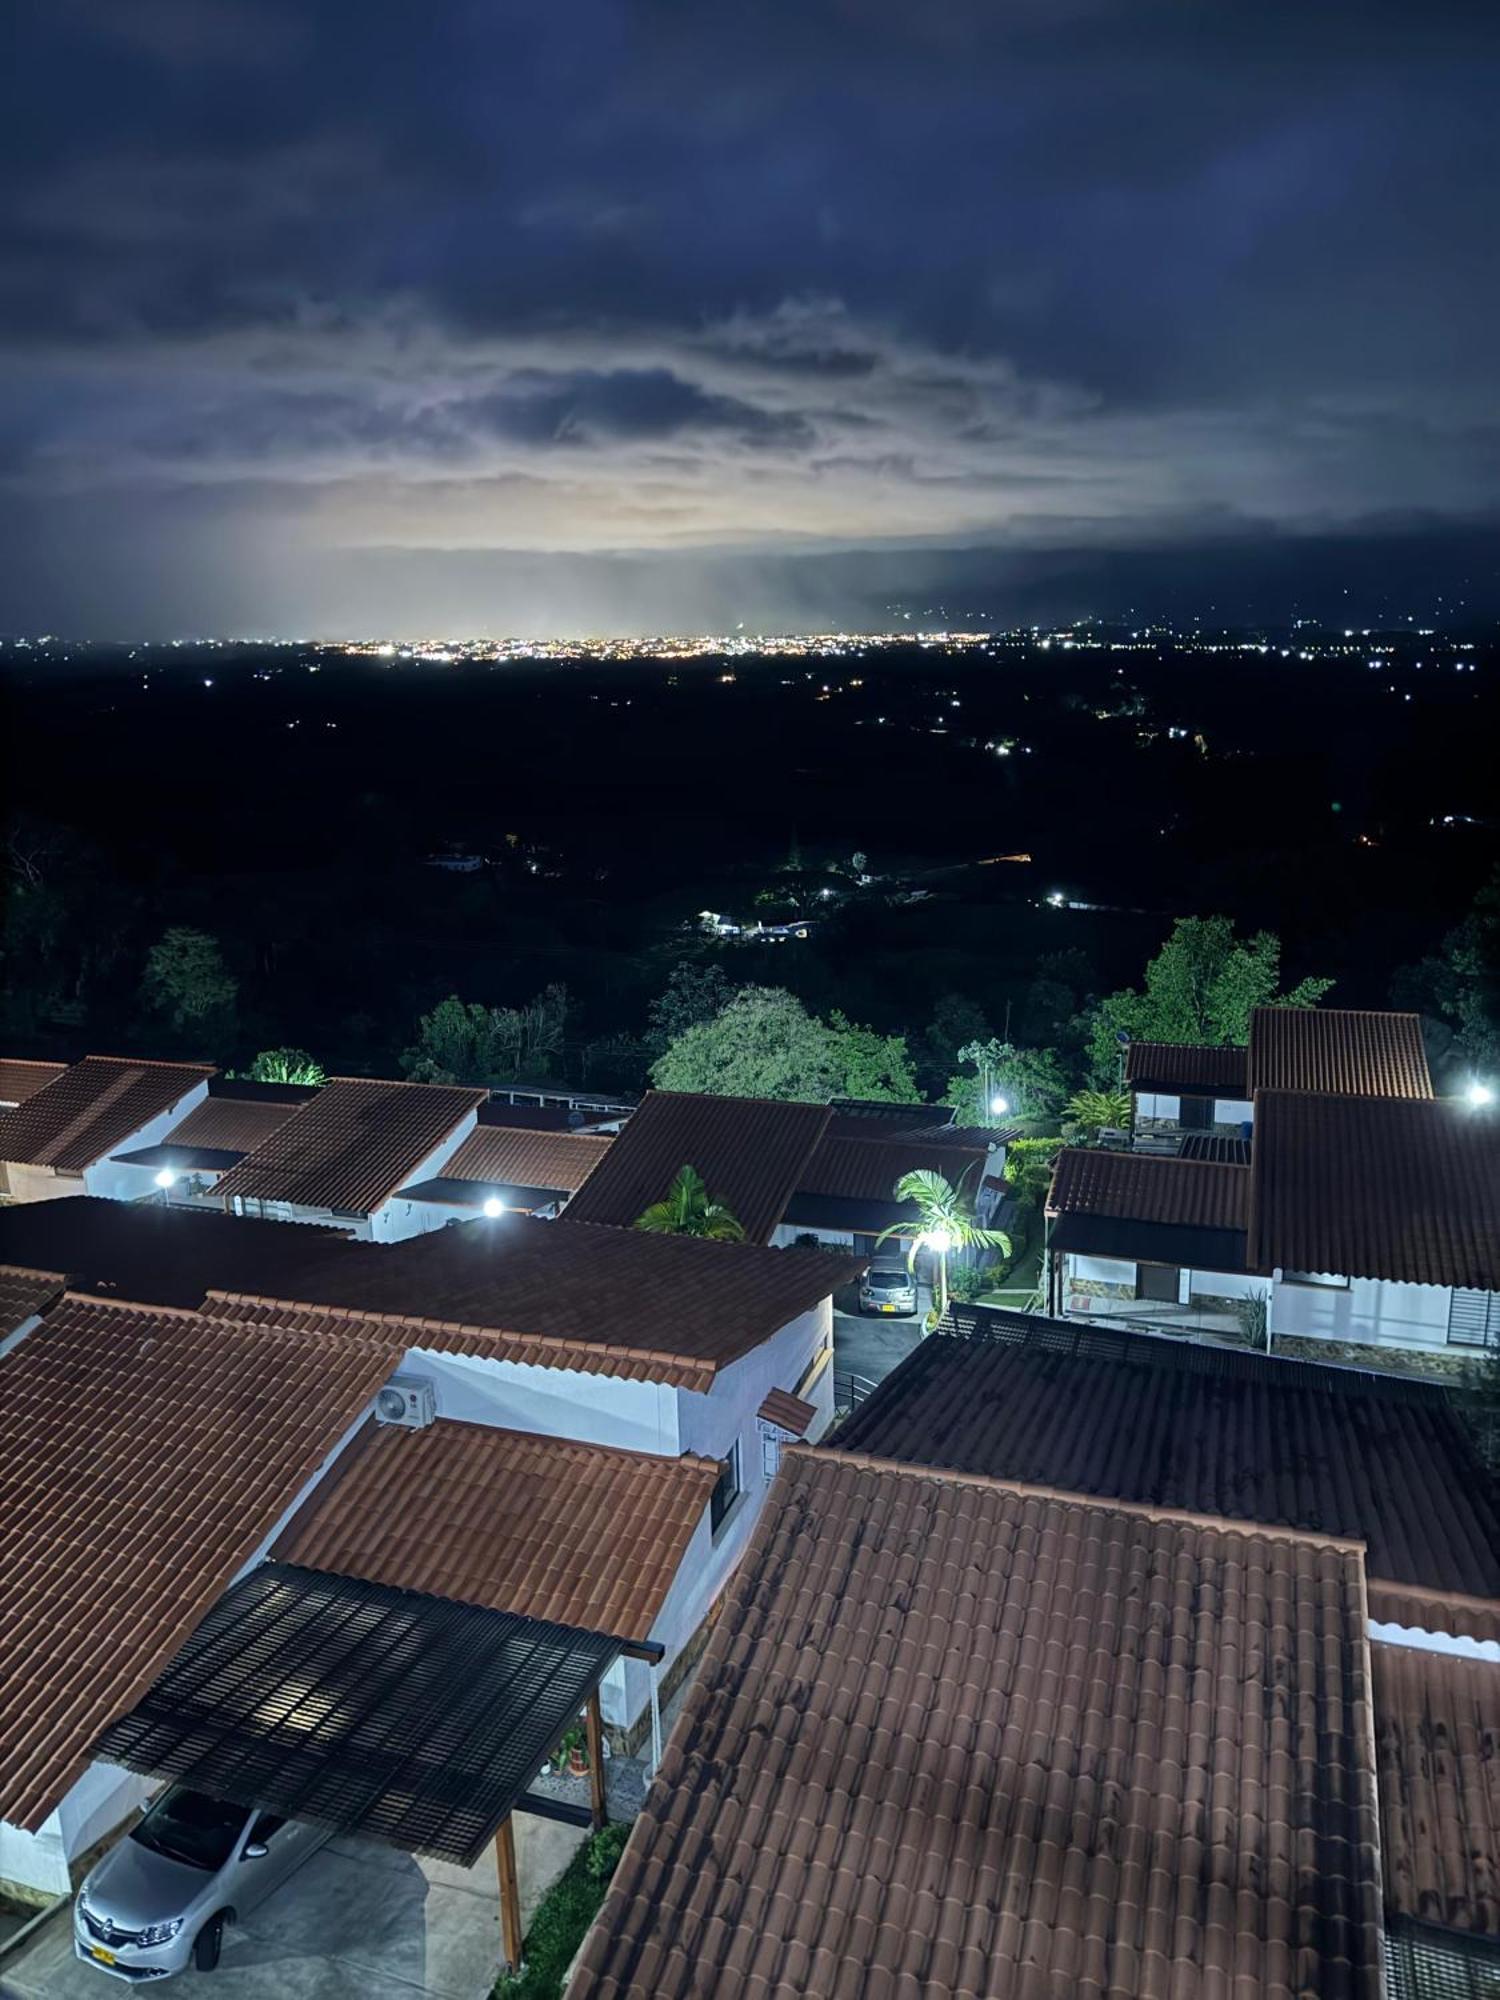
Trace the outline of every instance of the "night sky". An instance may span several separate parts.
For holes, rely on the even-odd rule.
[[[1500,603],[1494,524],[1500,516],[1499,8],[1460,0],[799,0],[366,5],[320,0],[24,0],[7,58],[0,155],[0,628],[91,634],[485,632],[878,622],[889,598],[996,617],[1120,610],[1329,611],[1415,613]]]

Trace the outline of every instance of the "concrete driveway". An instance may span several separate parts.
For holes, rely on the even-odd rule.
[[[876,1383],[893,1370],[919,1342],[930,1298],[926,1287],[920,1287],[918,1313],[908,1318],[869,1316],[835,1310],[834,1319],[834,1367],[837,1375],[852,1374]]]
[[[220,1967],[211,1975],[183,1974],[208,2000],[412,2000],[419,1994],[438,2000],[486,2000],[497,1974],[501,1951],[496,1869],[492,1851],[469,1870],[342,1837],[331,1842],[243,1922],[226,1930]],[[128,1990],[126,1984],[84,1964],[73,1955],[70,1909],[64,1909],[15,1953],[0,1960],[0,1994],[7,2000],[108,2000]],[[524,1925],[586,1837],[580,1829],[517,1813],[514,1826]]]

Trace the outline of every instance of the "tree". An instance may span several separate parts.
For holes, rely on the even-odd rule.
[[[973,1206],[961,1183],[957,1189],[941,1174],[931,1169],[915,1169],[901,1176],[894,1189],[896,1200],[913,1203],[917,1209],[918,1234],[910,1239],[907,1255],[908,1268],[914,1271],[918,1251],[926,1247],[935,1256],[937,1277],[934,1305],[928,1328],[941,1322],[947,1312],[949,1300],[948,1258],[956,1250],[997,1247],[1005,1257],[1011,1255],[1011,1240],[1004,1232],[980,1226],[974,1218]],[[876,1237],[877,1245],[910,1229],[910,1223],[895,1223]]]
[[[722,1241],[744,1241],[744,1229],[728,1207],[711,1197],[701,1176],[693,1166],[685,1164],[679,1171],[664,1199],[650,1205],[637,1220],[634,1227],[642,1232],[680,1235]]]
[[[1128,1126],[1131,1114],[1131,1100],[1128,1092],[1112,1089],[1083,1089],[1073,1095],[1066,1107],[1066,1114],[1080,1129],[1085,1136],[1093,1140],[1102,1128],[1123,1128]]]
[[[322,1065],[307,1051],[292,1046],[262,1050],[254,1058],[248,1072],[249,1079],[261,1082],[322,1086],[326,1081],[326,1073]]]
[[[141,999],[150,1010],[165,1016],[176,1031],[222,1031],[227,1025],[238,994],[238,982],[227,969],[216,937],[190,927],[171,927],[149,951],[141,986]]]
[[[1439,952],[1402,974],[1393,999],[1437,1017],[1453,1035],[1453,1047],[1462,1063],[1475,1075],[1488,1079],[1500,1072],[1500,870],[1499,866],[1479,893],[1468,917],[1445,937]]]
[[[1061,1064],[1050,1050],[1028,1049],[993,1038],[968,1044],[958,1051],[960,1061],[973,1065],[973,1073],[951,1077],[943,1101],[955,1107],[958,1125],[999,1126],[1018,1118],[1049,1118],[1063,1102],[1067,1087]],[[997,1113],[992,1107],[997,1099],[1003,1099],[1008,1109]]]
[[[842,1084],[837,1095],[857,1100],[902,1103],[921,1101],[904,1035],[882,1035],[870,1028],[853,1024],[837,1009],[829,1015],[828,1030],[833,1040],[834,1059],[842,1074]]]
[[[553,983],[521,1008],[488,1007],[450,996],[418,1020],[417,1042],[401,1054],[404,1073],[415,1081],[483,1086],[547,1080],[561,1055],[568,1003],[565,987]]]
[[[646,1042],[658,1055],[690,1027],[713,1020],[734,996],[735,989],[719,965],[680,960],[672,969],[665,989],[649,1004]]]
[[[1229,917],[1179,918],[1165,944],[1146,966],[1143,989],[1125,989],[1107,997],[1095,1011],[1090,1044],[1092,1078],[1101,1085],[1119,1082],[1120,1034],[1139,1040],[1217,1045],[1243,1045],[1248,1041],[1251,1013],[1258,1006],[1313,1008],[1334,984],[1330,979],[1308,977],[1287,992],[1279,993],[1281,942],[1273,932],[1261,931],[1244,940],[1236,939]]]
[[[925,1065],[938,1081],[952,1073],[960,1061],[959,1051],[966,1045],[986,1039],[989,1033],[988,1024],[983,1010],[977,1002],[962,994],[950,992],[942,995],[935,1003],[931,1019],[923,1035],[921,1047]]]
[[[776,988],[744,987],[709,1021],[696,1022],[676,1037],[652,1068],[652,1080],[661,1089],[826,1103],[841,1090],[843,1079],[826,1029],[790,992]]]

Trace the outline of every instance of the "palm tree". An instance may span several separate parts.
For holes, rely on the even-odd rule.
[[[722,1241],[744,1241],[744,1229],[726,1205],[711,1198],[700,1174],[690,1165],[684,1165],[675,1178],[665,1198],[648,1206],[633,1227],[644,1232],[683,1235]]]
[[[1008,1257],[1011,1253],[1011,1240],[1004,1232],[979,1226],[974,1217],[973,1203],[965,1191],[963,1180],[956,1189],[937,1171],[919,1168],[903,1175],[895,1185],[895,1199],[912,1203],[917,1207],[918,1232],[910,1241],[907,1257],[908,1268],[914,1271],[918,1249],[927,1248],[936,1256],[937,1277],[936,1298],[928,1329],[942,1321],[948,1309],[948,1257],[955,1249],[998,1248]],[[876,1240],[878,1245],[891,1236],[910,1232],[910,1223],[897,1223],[884,1230]]]
[[[1066,1106],[1066,1114],[1090,1137],[1096,1137],[1101,1128],[1125,1128],[1129,1123],[1131,1108],[1130,1095],[1123,1090],[1103,1089],[1083,1089],[1074,1094]]]

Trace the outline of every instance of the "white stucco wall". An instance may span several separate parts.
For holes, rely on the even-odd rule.
[[[443,1226],[448,1218],[446,1213],[432,1204],[402,1200],[393,1195],[371,1215],[369,1235],[372,1241],[393,1242]],[[469,1111],[443,1140],[404,1178],[403,1185],[418,1184],[439,1174],[477,1125],[477,1108]]]
[[[602,1375],[423,1350],[410,1351],[399,1372],[430,1377],[434,1384],[439,1416],[621,1448],[675,1456],[686,1447],[679,1442],[677,1389],[665,1385]]]
[[[112,1154],[136,1151],[163,1143],[168,1133],[208,1096],[208,1082],[205,1078],[190,1088],[169,1108],[111,1148]],[[142,1169],[119,1165],[113,1158],[105,1158],[86,1169],[83,1176],[84,1191],[91,1195],[117,1200],[134,1199],[139,1189]],[[150,1186],[149,1172],[145,1178]]]
[[[1451,1288],[1355,1278],[1346,1288],[1291,1282],[1278,1275],[1271,1305],[1271,1324],[1274,1334],[1399,1346],[1446,1346]]]
[[[4,1169],[5,1186],[10,1199],[17,1204],[81,1196],[89,1192],[81,1175],[57,1174],[51,1168],[17,1163],[7,1163]]]

